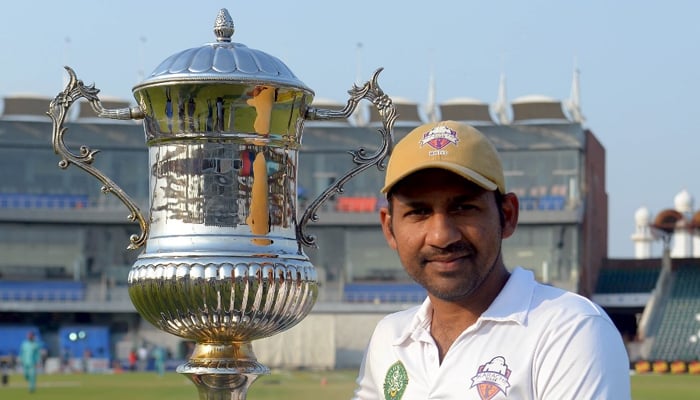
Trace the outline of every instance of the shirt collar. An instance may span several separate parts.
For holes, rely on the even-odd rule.
[[[430,329],[432,310],[432,305],[428,296],[418,308],[411,320],[401,331],[394,341],[392,345],[400,345],[410,338],[415,341],[426,340],[430,337],[429,329]]]
[[[506,284],[487,310],[483,313],[480,319],[484,320],[501,321],[512,321],[522,325],[525,323],[532,299],[536,284],[533,272],[520,267],[516,267],[512,272]]]
[[[487,310],[480,316],[479,320],[504,321],[512,321],[521,325],[525,323],[532,299],[536,283],[532,272],[517,266],[512,272],[506,284]],[[430,337],[429,328],[431,323],[432,305],[428,296],[413,315],[410,323],[404,327],[394,341],[393,345],[400,345],[410,338],[416,342]]]

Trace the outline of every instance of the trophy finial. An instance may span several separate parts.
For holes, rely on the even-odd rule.
[[[221,8],[215,20],[214,28],[214,32],[217,38],[217,42],[231,42],[231,38],[235,30],[234,27],[233,21],[227,9]]]

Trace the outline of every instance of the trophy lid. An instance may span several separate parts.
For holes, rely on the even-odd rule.
[[[193,48],[187,49],[172,55],[166,59],[152,72],[150,76],[133,88],[134,92],[149,86],[164,84],[201,82],[216,83],[239,83],[251,85],[265,85],[294,88],[313,95],[313,91],[294,75],[292,71],[279,59],[262,51],[249,48],[243,44],[232,42],[231,38],[234,32],[234,26],[231,16],[224,7],[219,12],[214,23],[214,32],[216,36],[216,42]]]

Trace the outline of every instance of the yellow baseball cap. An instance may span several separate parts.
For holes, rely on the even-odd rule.
[[[505,194],[505,182],[502,165],[498,154],[492,143],[480,132],[471,126],[453,121],[443,121],[435,123],[424,124],[411,131],[394,146],[386,168],[385,184],[381,191],[386,194],[399,181],[411,174],[424,169],[433,168],[440,168],[455,173],[489,191],[499,190],[501,194]]]

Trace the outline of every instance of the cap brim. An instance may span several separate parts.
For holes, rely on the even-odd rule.
[[[476,184],[486,190],[493,191],[498,188],[497,184],[482,175],[471,169],[459,166],[452,163],[441,161],[433,161],[431,162],[421,163],[405,171],[390,182],[386,183],[380,192],[385,194],[395,185],[400,181],[413,173],[426,169],[437,168],[449,171],[454,173]]]

